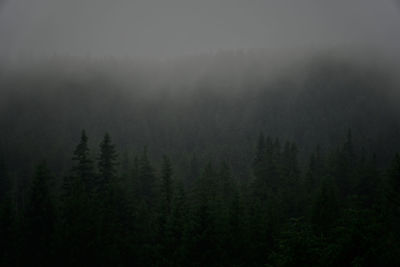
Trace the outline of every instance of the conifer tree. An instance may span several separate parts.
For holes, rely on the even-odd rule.
[[[62,221],[59,245],[65,250],[62,256],[67,264],[73,265],[88,260],[95,254],[94,247],[92,244],[96,237],[95,224],[96,219],[93,198],[95,175],[92,161],[90,157],[90,151],[88,145],[88,139],[84,130],[82,130],[80,141],[74,151],[74,155],[72,159],[75,162],[70,175],[66,176],[64,180],[64,189],[62,203]]]
[[[166,215],[170,213],[171,209],[171,203],[173,194],[172,177],[172,169],[170,161],[168,157],[164,155],[163,158],[162,170],[161,183],[161,194],[162,212]]]
[[[0,152],[0,205],[6,198],[10,190],[10,183],[9,179],[6,165],[4,156],[1,150]]]
[[[147,204],[147,205],[154,206],[155,203],[153,203],[155,199],[155,177],[153,168],[148,158],[147,147],[145,147],[143,151],[142,155],[139,160],[138,176],[138,180],[140,188],[140,195]]]
[[[74,155],[72,159],[75,163],[73,167],[71,176],[67,178],[66,185],[67,194],[72,194],[80,192],[84,192],[88,194],[92,193],[94,186],[94,182],[95,176],[94,171],[93,162],[90,156],[90,151],[88,145],[88,138],[84,129],[81,134],[80,142],[77,146],[74,151]]]
[[[170,264],[173,266],[181,266],[184,259],[184,254],[185,250],[184,245],[184,241],[188,234],[187,227],[187,219],[188,211],[186,195],[183,184],[182,180],[177,180],[174,184],[173,196],[171,204],[171,213],[166,223],[166,235],[167,255],[169,255]]]
[[[257,144],[255,158],[253,164],[254,174],[257,180],[263,180],[266,175],[266,169],[265,171],[266,165],[265,158],[266,148],[264,136],[262,133],[260,133]]]
[[[398,210],[400,209],[400,155],[396,154],[391,164],[391,166],[388,172],[387,179],[387,185],[385,190],[385,194],[386,198],[393,207]]]
[[[217,243],[215,239],[215,234],[216,202],[216,182],[217,174],[211,162],[209,162],[204,169],[200,179],[196,183],[192,197],[192,201],[191,205],[192,209],[190,218],[189,233],[190,237],[188,241],[190,243],[186,245],[190,250],[192,254],[187,255],[197,264],[203,265],[208,264],[211,259],[216,257],[212,253],[216,253],[215,247]]]
[[[127,228],[128,208],[125,199],[125,195],[121,187],[120,180],[118,180],[116,168],[118,155],[108,133],[106,133],[100,145],[100,154],[97,163],[99,171],[96,186],[96,196],[95,201],[97,205],[97,210],[98,238],[98,242],[99,250],[102,251],[100,259],[100,264],[112,265],[116,265],[120,264],[121,254],[124,249],[123,245],[126,238],[124,235]]]
[[[15,209],[12,199],[12,190],[10,178],[7,169],[4,156],[0,150],[0,237],[0,266],[12,266],[15,262],[15,244],[16,240],[15,231],[16,226]]]
[[[173,192],[174,186],[173,188],[172,173],[173,173],[171,164],[169,158],[164,154],[162,163],[161,178],[160,182],[158,195],[159,199],[158,208],[158,238],[160,245],[160,253],[165,257],[171,254],[170,244],[173,240],[170,223],[171,223],[172,211]]]
[[[339,211],[339,205],[336,192],[335,186],[333,180],[329,177],[325,177],[325,178],[313,204],[312,214],[311,217],[311,221],[317,233],[322,234],[326,234],[335,221],[338,219]]]
[[[56,219],[55,214],[55,209],[49,186],[51,176],[45,162],[38,165],[33,180],[31,189],[29,206],[27,212],[27,245],[31,248],[27,249],[33,254],[30,255],[34,260],[35,265],[46,265],[51,255],[51,249],[52,241]]]
[[[100,145],[100,154],[98,158],[98,166],[99,174],[97,180],[96,187],[99,192],[104,192],[109,189],[110,185],[113,183],[116,178],[116,164],[117,156],[114,145],[111,143],[111,139],[108,133],[106,133]]]

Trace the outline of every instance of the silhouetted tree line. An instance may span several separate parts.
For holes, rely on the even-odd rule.
[[[227,159],[236,176],[247,176],[253,157],[254,136],[260,132],[296,142],[304,153],[299,153],[299,160],[302,166],[317,143],[329,149],[340,141],[346,129],[351,128],[359,145],[378,154],[378,166],[384,166],[400,148],[400,105],[399,83],[395,72],[396,68],[383,62],[371,64],[345,57],[340,58],[321,55],[307,59],[301,64],[290,64],[290,68],[275,72],[265,69],[257,64],[273,67],[268,60],[252,60],[245,57],[211,57],[204,64],[202,57],[193,61],[179,64],[179,68],[163,66],[156,64],[149,68],[141,64],[125,65],[119,61],[63,60],[11,67],[0,66],[0,147],[7,155],[7,165],[12,175],[18,176],[23,185],[31,176],[36,158],[45,158],[56,176],[60,177],[70,169],[70,160],[77,132],[84,128],[91,133],[90,140],[95,144],[100,143],[104,132],[110,131],[118,148],[124,147],[132,161],[134,151],[140,151],[145,143],[149,148],[149,156],[157,170],[162,153],[167,153],[174,165],[174,173],[181,177],[188,175],[180,166],[189,165],[194,151],[199,164],[204,166],[210,156]],[[122,165],[126,158],[123,150],[120,159]],[[28,188],[22,186],[18,190],[27,192]]]
[[[250,176],[245,178],[239,176],[231,169],[230,162],[223,159],[211,160],[200,169],[193,155],[188,177],[180,177],[174,172],[175,164],[167,156],[163,157],[160,171],[154,168],[146,148],[133,159],[121,159],[109,135],[105,135],[99,147],[97,156],[93,157],[89,147],[87,134],[82,130],[81,138],[73,153],[73,168],[61,179],[56,179],[44,161],[38,164],[29,185],[29,190],[19,190],[12,173],[8,171],[6,154],[0,153],[0,266],[400,266],[400,155],[396,156],[386,169],[378,168],[376,156],[355,145],[350,130],[343,144],[328,152],[317,146],[304,168],[299,166],[297,144],[259,135]]]

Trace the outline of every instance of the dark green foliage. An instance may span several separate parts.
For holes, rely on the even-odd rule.
[[[0,204],[7,196],[11,188],[10,179],[9,181],[8,173],[4,156],[1,150],[0,152]]]
[[[86,133],[82,132],[81,139],[74,152],[73,165],[70,175],[66,176],[60,195],[44,162],[37,167],[24,209],[18,211],[12,187],[5,187],[0,208],[1,228],[1,265],[22,265],[111,266],[354,266],[396,266],[399,262],[397,256],[400,250],[400,217],[398,196],[400,192],[400,156],[396,155],[383,183],[375,155],[362,150],[358,153],[350,132],[343,144],[326,155],[317,147],[303,167],[299,162],[297,145],[286,141],[282,147],[280,139],[265,138],[261,133],[257,143],[251,176],[243,177],[233,168],[230,159],[221,160],[217,165],[211,159],[199,174],[197,158],[188,156],[188,170],[178,173],[173,161],[167,156],[162,157],[159,173],[154,169],[146,148],[132,162],[124,155],[120,174],[117,170],[118,155],[110,136],[106,134],[100,144],[96,163],[92,161]],[[0,165],[3,181],[9,181],[5,165]],[[181,173],[190,175],[189,181]]]
[[[160,194],[161,198],[160,200],[161,206],[161,212],[167,216],[170,214],[171,210],[171,205],[173,193],[172,174],[172,169],[170,161],[168,157],[164,155],[163,160],[161,179],[161,190]]]
[[[153,168],[148,158],[147,149],[147,147],[145,147],[141,156],[138,163],[137,177],[138,183],[139,196],[145,201],[147,205],[152,206],[154,206],[153,199],[154,199],[155,189],[155,177]]]
[[[95,176],[93,162],[91,158],[89,149],[88,144],[88,138],[84,130],[82,130],[80,142],[75,148],[74,155],[72,159],[75,163],[71,171],[71,174],[65,181],[64,187],[66,195],[83,194],[90,194],[94,191],[95,183]]]
[[[61,221],[59,231],[58,245],[63,251],[60,258],[67,264],[77,264],[80,262],[88,263],[90,258],[94,256],[95,250],[93,243],[96,235],[95,226],[96,217],[95,206],[93,200],[93,196],[95,181],[95,176],[93,163],[90,156],[87,137],[85,131],[82,131],[80,142],[75,149],[73,159],[74,165],[71,170],[71,174],[65,177],[63,187],[63,194],[61,204]]]
[[[16,225],[15,207],[13,204],[13,198],[11,184],[11,180],[8,173],[5,160],[3,155],[0,150],[0,238],[0,265],[11,265],[16,259],[15,249],[16,243],[15,237]]]
[[[391,204],[393,207],[399,209],[400,207],[400,155],[396,154],[389,171],[388,173],[387,184],[385,195],[387,199]]]
[[[199,76],[188,68],[188,75],[172,71],[168,74],[161,68],[145,70],[133,64],[126,68],[110,61],[95,62],[96,66],[77,60],[66,66],[18,69],[5,71],[0,76],[1,97],[0,121],[0,266],[27,266],[267,266],[400,266],[400,156],[391,157],[400,149],[400,127],[398,98],[394,96],[399,84],[382,72],[383,68],[320,58],[301,67],[301,73],[294,71],[293,77],[285,71],[279,79],[264,80],[269,76],[255,68],[241,65],[245,58],[241,54],[232,65],[233,74],[222,77],[206,71],[220,65],[195,63],[195,70],[204,69]],[[101,144],[92,151],[84,130],[75,148],[75,136],[83,126],[93,134],[89,139]],[[46,158],[50,172],[41,163],[33,173],[33,167],[40,158]],[[140,150],[148,143],[152,153]],[[114,71],[105,66],[110,63],[116,67]],[[108,134],[102,134],[112,131],[114,144]],[[116,147],[123,149],[119,158]],[[219,57],[210,60],[218,64]],[[160,157],[165,152],[169,157]]]
[[[98,167],[99,173],[96,184],[96,191],[103,192],[107,190],[114,181],[116,174],[116,161],[117,157],[114,145],[111,143],[111,139],[109,135],[110,134],[106,134],[103,140],[100,145],[100,155],[98,159]]]
[[[316,196],[312,209],[311,221],[313,225],[316,232],[322,235],[326,233],[335,222],[338,217],[339,207],[336,190],[334,183],[329,176],[324,178],[320,189]]]
[[[56,220],[56,215],[54,203],[50,190],[50,180],[52,179],[47,166],[44,162],[37,166],[35,175],[32,182],[29,204],[27,208],[27,213],[25,217],[26,225],[25,241],[26,251],[29,252],[27,256],[31,258],[31,263],[34,265],[49,265],[53,255],[51,249],[53,242]]]

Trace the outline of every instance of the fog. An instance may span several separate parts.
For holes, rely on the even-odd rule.
[[[110,57],[160,60],[192,55],[208,54],[226,50],[233,51],[263,50],[269,53],[279,53],[283,56],[287,53],[310,51],[324,49],[371,49],[383,54],[394,55],[400,45],[400,16],[398,7],[394,0],[343,0],[331,1],[309,0],[296,1],[292,0],[251,0],[247,1],[233,0],[205,0],[201,1],[187,0],[110,0],[5,0],[0,7],[0,54],[3,59],[37,58],[50,57],[56,55],[66,55],[84,57]]]
[[[400,1],[385,0],[0,0],[0,266],[361,266],[400,266],[400,56]]]

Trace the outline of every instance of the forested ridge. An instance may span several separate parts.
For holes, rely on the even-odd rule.
[[[76,61],[34,69],[3,70],[0,74],[1,97],[0,102],[0,265],[9,266],[280,266],[399,266],[400,240],[399,215],[400,171],[400,126],[396,77],[379,67],[329,59],[321,59],[288,69],[268,71],[263,67],[243,64],[243,56],[218,59],[196,65],[197,61],[163,69],[127,67],[120,62],[95,63],[96,69],[87,62]]]
[[[362,150],[353,142],[350,130],[344,142],[333,151],[324,151],[318,145],[310,156],[305,169],[301,171],[298,162],[298,147],[293,143],[259,135],[251,168],[252,176],[242,180],[233,173],[229,162],[223,159],[211,160],[202,167],[193,156],[189,177],[181,177],[175,174],[175,164],[167,155],[163,156],[161,167],[156,169],[150,160],[146,147],[132,159],[121,159],[109,135],[105,135],[99,146],[97,155],[92,155],[87,134],[83,130],[72,156],[72,169],[63,177],[55,177],[44,161],[37,164],[26,194],[18,192],[7,170],[7,160],[3,154],[0,162],[1,194],[1,265],[42,266],[66,265],[137,266],[266,266],[394,266],[398,265],[399,239],[399,198],[400,156],[396,155],[387,169],[377,168],[375,154]],[[56,180],[61,178],[62,184],[57,186]]]

